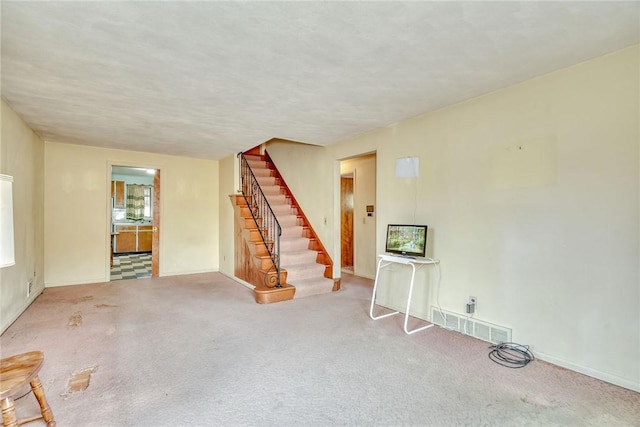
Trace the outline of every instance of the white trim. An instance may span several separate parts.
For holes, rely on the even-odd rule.
[[[43,288],[33,293],[25,302],[27,303],[13,315],[2,330],[0,330],[0,336],[21,316],[44,290]]]
[[[8,175],[0,174],[0,268],[8,267],[15,265],[14,231],[13,210],[13,186],[14,178]]]
[[[220,274],[224,275],[224,276],[229,278],[234,281],[252,290],[256,289],[255,288],[255,286],[245,281],[234,276],[228,275],[230,274],[220,272]]]
[[[625,388],[638,392],[640,392],[640,381],[636,382],[597,370],[580,365],[572,363],[560,358],[543,353],[538,352],[534,350],[534,354],[536,358],[573,371]]]

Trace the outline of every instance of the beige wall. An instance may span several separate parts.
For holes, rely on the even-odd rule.
[[[220,184],[219,195],[219,202],[220,208],[219,212],[220,222],[219,226],[220,232],[220,272],[230,277],[234,277],[234,259],[235,251],[234,246],[235,242],[234,229],[234,209],[229,196],[235,194],[240,185],[237,184],[239,175],[237,157],[233,155],[220,160],[220,175],[219,180]]]
[[[177,275],[218,270],[218,221],[219,203],[218,162],[173,156],[46,142],[45,150],[45,286],[54,286],[109,281],[109,209],[111,165],[138,166],[161,169],[160,276]]]
[[[640,390],[640,293],[639,252],[640,243],[639,64],[638,45],[493,93],[360,136],[323,149],[301,145],[281,150],[277,164],[316,220],[326,216],[338,218],[339,188],[335,161],[375,150],[377,157],[377,252],[383,252],[386,223],[413,222],[429,224],[430,254],[441,260],[442,279],[437,296],[435,272],[423,272],[420,282],[430,282],[431,290],[417,290],[414,313],[426,319],[437,298],[443,308],[461,314],[470,294],[479,298],[475,318],[512,328],[514,341],[529,345],[542,359],[636,390]],[[407,275],[398,269],[388,273],[385,280],[394,284],[381,293],[383,303],[402,307],[401,283]],[[407,156],[420,157],[420,177],[400,180],[394,177],[395,159]],[[339,259],[339,224],[331,220],[332,234],[327,229],[334,259]]]
[[[13,266],[0,269],[0,333],[4,331],[44,289],[44,211],[43,207],[44,197],[44,143],[17,115],[3,99],[1,103],[0,173],[14,176],[13,193],[15,254],[16,262]],[[33,282],[31,295],[27,298],[27,284],[29,280]]]

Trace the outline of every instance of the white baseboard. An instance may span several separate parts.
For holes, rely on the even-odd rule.
[[[252,290],[255,289],[255,286],[243,280],[231,275],[224,273],[221,272],[220,274],[224,275],[224,276],[229,278],[234,281]]]
[[[75,281],[55,282],[45,282],[45,288],[68,286],[80,285],[100,283],[104,283],[109,281],[109,279],[105,280],[104,276],[99,277]]]
[[[570,370],[613,384],[625,388],[638,392],[640,392],[640,382],[636,382],[610,374],[576,364],[570,362],[547,354],[534,351],[535,357],[539,359]]]
[[[11,316],[8,321],[6,325],[2,325],[2,329],[0,331],[0,336],[20,317],[35,300],[44,290],[44,287],[35,291],[25,302],[24,306]]]
[[[219,269],[204,269],[202,270],[187,271],[175,272],[160,272],[158,277],[179,276],[197,274],[210,273],[219,272]]]
[[[55,282],[45,282],[45,288],[65,286],[82,285],[100,283],[107,283],[111,281],[109,276],[106,277],[102,276],[101,277],[89,278],[75,281]],[[219,269],[205,269],[201,270],[186,271],[174,272],[160,272],[158,277],[178,276],[194,274],[211,273],[219,272]]]

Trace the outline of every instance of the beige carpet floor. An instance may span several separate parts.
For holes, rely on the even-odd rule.
[[[0,338],[2,357],[32,350],[45,351],[45,361],[40,377],[59,426],[322,426],[345,425],[370,426],[640,426],[640,394],[536,360],[522,369],[507,369],[488,360],[488,343],[437,327],[408,336],[403,333],[400,316],[373,321],[367,316],[372,281],[344,275],[342,291],[269,305],[255,304],[251,291],[218,273],[48,288]],[[83,391],[69,392],[68,383],[74,374],[91,371],[89,386]],[[19,414],[25,416],[39,412],[31,394],[16,401]]]

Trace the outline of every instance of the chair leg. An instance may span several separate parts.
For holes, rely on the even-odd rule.
[[[3,427],[16,427],[18,426],[16,413],[13,398],[8,397],[3,399],[1,403],[3,422]]]
[[[35,376],[30,383],[33,392],[40,406],[43,418],[47,423],[47,427],[55,427],[56,423],[54,420],[54,416],[50,407],[46,399],[45,394],[38,376]]]

